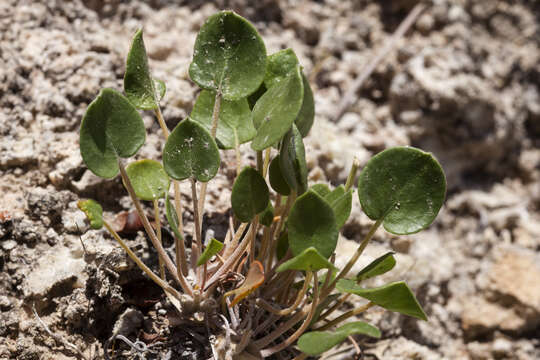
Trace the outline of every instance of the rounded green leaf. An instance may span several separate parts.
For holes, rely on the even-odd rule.
[[[303,99],[303,85],[299,66],[287,76],[287,77],[265,92],[257,102],[253,110],[253,122],[257,130],[257,134],[253,140],[251,145],[254,150],[261,151],[271,146],[276,143],[289,131],[301,108]]]
[[[77,205],[80,210],[84,212],[90,223],[91,228],[98,229],[102,228],[103,224],[102,212],[103,212],[101,205],[93,200],[89,199],[87,200],[82,200],[78,201]]]
[[[220,162],[219,150],[215,141],[207,130],[200,124],[188,118],[180,122],[171,133],[165,145],[163,152],[163,163],[165,171],[173,178],[177,180],[183,180],[189,178],[193,178],[198,181],[206,182],[212,179],[218,173]]]
[[[119,157],[126,158],[135,154],[144,143],[146,135],[144,124],[140,115],[135,107],[120,93],[112,89],[105,88],[101,90],[97,98],[89,105],[81,123],[80,134],[80,149],[83,160],[90,170],[100,177],[111,178],[117,175],[119,170],[117,161]]]
[[[265,210],[269,201],[269,193],[268,188],[264,179],[256,169],[249,167],[245,167],[236,179],[232,189],[231,199],[233,212],[240,221],[245,222],[249,222],[258,214]]]
[[[280,151],[279,162],[282,175],[289,187],[296,190],[298,194],[303,194],[307,189],[307,166],[305,156],[305,150],[301,135],[295,125],[293,123],[291,130],[287,133],[282,142]]]
[[[222,11],[208,18],[200,30],[195,43],[193,60],[189,69],[190,78],[202,88],[215,91],[221,89],[224,99],[231,100],[236,100],[246,97],[257,90],[264,79],[266,63],[266,51],[263,41],[255,28],[245,19],[231,11]]]
[[[410,234],[420,231],[430,225],[438,214],[444,200],[446,188],[446,180],[441,166],[432,155],[412,147],[396,147],[384,151],[373,157],[367,164],[360,175],[358,186],[358,194],[363,210],[367,216],[374,220],[384,219],[383,224],[386,230],[395,234]]]
[[[343,185],[338,186],[338,187],[331,191],[326,184],[314,184],[309,189],[315,192],[323,198],[332,208],[336,217],[336,221],[338,228],[341,228],[347,220],[350,215],[352,204],[352,189],[345,193],[345,189]]]
[[[316,248],[320,254],[326,258],[330,257],[336,248],[338,236],[338,231],[333,210],[328,203],[313,191],[308,191],[296,200],[291,210],[288,220],[288,231],[289,244],[293,254],[296,256],[303,252],[307,248],[312,247]]]
[[[268,56],[266,72],[264,83],[266,88],[270,88],[286,78],[291,72],[295,71],[299,63],[297,56],[292,49],[285,49]],[[313,94],[309,83],[303,72],[301,72],[304,94],[301,108],[298,115],[294,121],[303,137],[307,136],[313,124],[315,112]]]
[[[381,333],[377,328],[367,323],[360,321],[345,324],[334,331],[314,331],[303,334],[299,339],[297,344],[300,350],[305,353],[312,356],[319,355],[345,340],[349,335],[360,334],[376,338],[381,338]]]
[[[303,251],[298,255],[282,264],[277,268],[276,272],[280,272],[288,270],[311,271],[317,271],[325,268],[330,269],[336,269],[334,265],[331,263],[318,252],[316,248],[310,247]]]
[[[328,186],[328,185],[320,183],[319,184],[315,184],[310,187],[310,189],[319,195],[324,198],[329,194],[331,193],[331,191]]]
[[[352,190],[345,192],[345,187],[342,185],[340,185],[331,192],[323,197],[330,205],[334,211],[336,217],[336,221],[338,228],[341,228],[349,218],[352,206]]]
[[[143,39],[143,32],[140,28],[135,34],[133,38],[130,50],[128,54],[126,65],[126,71],[124,77],[124,90],[129,101],[139,109],[148,110],[157,108],[159,100],[162,96],[160,96],[160,92],[164,90],[163,88],[157,89],[153,80],[149,69],[147,55]]]
[[[269,173],[269,179],[271,187],[278,193],[282,195],[288,196],[290,194],[291,190],[289,186],[285,180],[281,171],[280,165],[279,154],[270,162]]]
[[[224,244],[214,238],[212,238],[199,258],[196,265],[199,266],[204,264],[209,261],[212,257],[221,251],[224,245]]]
[[[269,227],[273,224],[274,214],[274,208],[271,202],[272,201],[269,201],[267,206],[264,211],[260,214],[259,222],[263,225]]]
[[[232,149],[236,147],[236,144],[242,144],[251,140],[256,135],[256,130],[253,125],[251,111],[247,99],[244,98],[239,100],[233,101],[222,100],[220,109],[218,125],[216,135],[216,141],[221,149]],[[199,94],[191,114],[192,119],[200,123],[210,132],[212,125],[212,117],[215,100],[215,92],[204,90]]]
[[[356,279],[358,282],[368,279],[385,273],[393,269],[396,263],[393,252],[388,252],[373,261],[365,267],[357,274]]]
[[[135,192],[138,197],[143,200],[154,200],[164,197],[168,191],[170,184],[169,178],[160,162],[153,160],[145,159],[132,162],[126,167],[126,171]]]
[[[403,281],[391,283],[377,288],[363,288],[357,284],[356,280],[340,279],[336,286],[337,291],[355,294],[369,300],[377,305],[389,310],[397,312],[423,320],[427,321],[427,317],[411,290]]]
[[[304,95],[303,99],[302,106],[295,121],[295,123],[303,137],[307,136],[313,124],[315,115],[315,106],[313,94],[311,87],[306,76],[302,72],[302,79],[303,83]]]
[[[267,61],[266,71],[264,79],[264,84],[267,89],[269,89],[280,82],[284,80],[290,73],[295,71],[298,67],[299,63],[298,59],[296,55],[292,49],[288,48],[288,49],[281,50],[273,54],[268,56]]]

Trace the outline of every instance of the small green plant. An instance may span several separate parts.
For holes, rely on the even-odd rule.
[[[346,183],[333,189],[324,184],[308,184],[303,138],[308,134],[314,119],[313,94],[295,54],[290,48],[267,56],[263,41],[251,23],[231,11],[224,11],[211,16],[202,27],[196,40],[193,59],[189,69],[190,78],[202,88],[190,116],[169,132],[158,105],[165,92],[165,83],[153,78],[149,69],[141,29],[135,34],[127,59],[124,87],[125,96],[113,89],[103,89],[88,107],[80,128],[80,150],[87,167],[98,176],[110,178],[120,175],[159,258],[159,275],[136,256],[103,216],[101,206],[92,200],[81,200],[79,206],[86,214],[93,229],[106,228],[138,266],[163,290],[182,317],[189,321],[211,324],[216,334],[227,322],[227,345],[210,344],[216,358],[245,354],[265,358],[287,349],[301,359],[324,352],[353,334],[380,337],[379,329],[362,321],[341,323],[373,306],[377,306],[423,320],[428,318],[405,282],[394,282],[378,288],[363,288],[362,281],[390,271],[396,265],[392,252],[384,254],[355,275],[349,273],[380,225],[392,234],[411,234],[421,231],[433,222],[444,200],[446,188],[444,173],[432,155],[411,147],[397,147],[386,150],[373,157],[360,173],[357,192],[363,211],[375,222],[343,269],[335,268],[334,255],[340,230],[350,216],[358,162],[354,162]],[[237,175],[232,188],[231,204],[233,215],[226,238],[202,243],[202,225],[207,185],[220,169],[220,149],[235,149]],[[161,162],[151,159],[134,161],[126,166],[123,159],[133,157],[145,141],[145,130],[138,109],[154,111],[166,141]],[[186,180],[191,184],[194,227],[188,230],[183,227],[184,205],[180,196],[179,183]],[[162,246],[160,198],[164,200],[166,220],[176,238],[174,261]],[[365,305],[331,317],[352,294],[368,300]],[[256,167],[243,166],[240,145],[249,142],[256,156]],[[155,227],[150,223],[141,200],[152,203]],[[189,231],[193,240],[186,246],[183,236]],[[240,275],[238,281],[224,280],[231,274]]]

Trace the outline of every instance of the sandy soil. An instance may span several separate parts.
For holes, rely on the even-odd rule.
[[[361,264],[392,248],[397,253],[398,267],[373,285],[404,278],[416,292],[431,321],[423,322],[375,309],[364,316],[384,332],[381,340],[374,342],[358,338],[365,359],[540,359],[540,2],[533,0],[433,0],[415,26],[376,70],[358,94],[358,100],[341,119],[335,120],[338,103],[353,81],[416,2],[412,0],[387,1],[223,0],[216,3],[157,0],[146,3],[115,0],[61,1],[2,0],[0,10],[0,359],[77,359],[76,351],[59,343],[45,331],[32,312],[32,305],[52,331],[75,345],[86,357],[102,358],[104,344],[114,332],[155,344],[146,351],[145,358],[210,359],[207,339],[196,329],[172,329],[166,326],[166,308],[160,290],[142,276],[107,234],[89,230],[75,204],[80,197],[92,197],[103,203],[110,217],[131,206],[118,180],[107,181],[96,178],[85,167],[78,151],[78,128],[86,107],[102,87],[121,89],[125,58],[132,33],[143,25],[152,71],[168,85],[162,109],[170,129],[190,112],[197,90],[186,75],[196,33],[205,18],[219,9],[232,8],[255,23],[267,43],[269,53],[291,46],[301,59],[314,90],[317,110],[316,124],[306,142],[311,181],[344,182],[354,155],[364,163],[374,154],[392,145],[412,145],[433,152],[443,165],[448,181],[448,198],[436,222],[422,234],[398,237],[380,231]],[[223,173],[211,185],[205,227],[221,235],[226,225],[232,171],[226,156]],[[356,203],[338,248],[338,264],[367,230],[370,223]],[[150,136],[139,157],[158,158],[163,144],[157,124],[148,113],[143,116]],[[156,258],[142,234],[130,236],[129,244],[149,263],[155,265]],[[337,358],[352,359],[355,350],[346,342]],[[122,345],[117,358],[135,358]],[[191,214],[186,211],[186,227],[190,226]]]

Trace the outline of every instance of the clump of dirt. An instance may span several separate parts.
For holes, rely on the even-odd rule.
[[[98,179],[85,168],[78,150],[78,126],[86,108],[102,87],[122,88],[125,57],[133,31],[144,25],[150,65],[156,77],[167,81],[167,93],[163,102],[163,113],[171,129],[190,112],[197,90],[186,75],[196,34],[205,19],[219,9],[231,8],[255,22],[271,53],[290,46],[297,53],[314,89],[317,117],[306,145],[311,182],[344,183],[354,155],[364,164],[372,155],[391,145],[413,145],[434,153],[446,171],[449,188],[446,204],[431,229],[416,235],[398,237],[379,232],[358,266],[363,265],[389,249],[397,251],[397,268],[368,285],[379,285],[390,280],[404,279],[414,288],[431,321],[420,322],[374,308],[364,316],[384,333],[381,341],[360,343],[364,353],[381,359],[402,358],[431,359],[540,359],[540,213],[540,3],[529,0],[433,0],[410,32],[358,92],[358,100],[340,120],[333,119],[342,96],[367,63],[384,44],[416,1],[266,1],[224,0],[215,3],[175,1],[125,2],[116,0],[72,1],[1,1],[0,6],[0,216],[0,359],[76,359],[76,352],[51,338],[33,314],[32,306],[50,330],[76,346],[86,357],[103,358],[103,348],[113,334],[144,343],[146,358],[210,359],[207,329],[198,326],[168,327],[171,311],[161,291],[148,281],[104,232],[90,231],[75,203],[80,197],[93,197],[104,205],[109,217],[132,208],[119,180]],[[219,237],[226,231],[234,162],[232,153],[223,158],[223,172],[210,184],[205,227]],[[356,202],[338,247],[336,263],[340,265],[370,224]],[[157,123],[145,112],[144,119],[149,135],[139,158],[159,158],[163,144]],[[141,232],[128,237],[129,246],[152,267],[158,265],[154,252]],[[137,352],[116,337],[116,358],[136,358]],[[343,345],[342,359],[351,359],[355,352]],[[181,189],[186,202],[191,201],[187,185]],[[192,216],[186,211],[186,228],[190,229]],[[165,246],[172,252],[171,240]],[[246,162],[253,161],[246,151]]]

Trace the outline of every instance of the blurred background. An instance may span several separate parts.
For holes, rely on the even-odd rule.
[[[152,73],[168,85],[161,109],[170,129],[190,113],[198,90],[187,74],[196,33],[206,18],[220,9],[232,9],[253,22],[265,40],[269,54],[288,47],[295,49],[315,94],[316,120],[306,143],[310,182],[344,183],[354,155],[364,164],[376,153],[390,146],[412,145],[434,153],[443,166],[448,180],[447,200],[434,224],[427,231],[411,236],[395,236],[379,231],[359,266],[392,249],[399,263],[393,271],[367,285],[380,285],[391,280],[407,280],[431,320],[426,323],[373,308],[363,317],[383,330],[381,341],[357,339],[364,352],[358,355],[348,342],[332,359],[540,359],[540,2],[536,0],[435,0],[422,2],[425,7],[409,30],[380,61],[361,87],[355,90],[355,81],[375,57],[391,40],[392,34],[419,1],[316,0],[130,1],[108,0],[1,0],[0,5],[0,339],[0,359],[76,359],[75,353],[56,342],[39,324],[31,310],[32,303],[53,332],[75,344],[85,354],[98,354],[119,319],[130,319],[126,334],[131,340],[159,329],[160,340],[172,344],[164,353],[180,359],[205,358],[205,343],[189,332],[175,341],[164,324],[160,290],[142,277],[112,240],[100,232],[90,232],[75,204],[80,197],[93,197],[102,203],[111,216],[131,207],[118,179],[106,181],[93,176],[82,163],[78,148],[78,127],[86,108],[103,86],[121,90],[126,56],[134,30],[143,27]],[[226,225],[234,161],[224,156],[224,171],[210,187],[207,227],[218,233]],[[371,224],[355,200],[351,217],[344,229],[337,252],[337,263],[343,261]],[[150,135],[138,157],[159,158],[163,144],[157,123],[148,112],[143,116]],[[142,257],[154,256],[141,234],[132,236],[129,243]],[[352,93],[352,104],[341,111],[346,93]],[[149,353],[146,358],[161,358]]]

